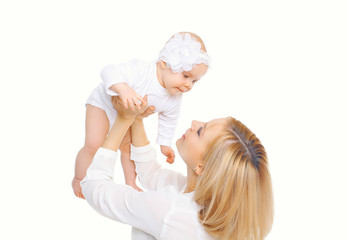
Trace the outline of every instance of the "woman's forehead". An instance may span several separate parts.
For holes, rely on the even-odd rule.
[[[211,131],[215,131],[217,129],[222,129],[224,126],[226,122],[226,118],[220,118],[218,119],[214,119],[206,123],[206,130]]]
[[[208,125],[213,125],[224,124],[226,122],[226,118],[219,118],[211,120],[208,122]]]

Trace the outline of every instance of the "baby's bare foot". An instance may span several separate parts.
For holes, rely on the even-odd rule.
[[[125,183],[128,185],[132,187],[136,190],[140,192],[142,192],[144,191],[140,188],[134,183]]]

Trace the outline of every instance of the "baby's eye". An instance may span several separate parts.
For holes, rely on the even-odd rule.
[[[198,136],[200,136],[202,129],[202,128],[201,126],[197,132]]]
[[[184,74],[184,77],[187,78],[188,78],[188,75]]]
[[[194,80],[192,83],[194,84],[198,82],[198,80]]]

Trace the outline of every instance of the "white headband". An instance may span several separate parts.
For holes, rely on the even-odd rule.
[[[201,43],[192,38],[190,34],[187,33],[183,34],[176,33],[174,37],[169,40],[159,54],[159,61],[162,60],[166,63],[169,68],[171,68],[174,73],[179,73],[185,71],[191,71],[193,67],[197,64],[203,63],[207,65],[211,63],[208,55],[205,51],[201,50]]]

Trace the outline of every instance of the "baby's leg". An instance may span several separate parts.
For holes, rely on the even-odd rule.
[[[135,166],[134,162],[130,159],[130,148],[132,140],[131,139],[131,132],[130,128],[125,135],[119,147],[119,148],[121,152],[121,161],[123,169],[126,184],[132,187],[138,191],[143,191],[136,184],[136,177],[137,175],[135,171]]]
[[[108,133],[109,129],[109,123],[108,118],[104,110],[94,106],[88,104],[86,108],[86,115],[85,130],[86,132],[85,137],[85,141],[84,145],[80,150],[77,155],[75,163],[75,175],[72,182],[72,185],[74,193],[77,197],[84,198],[81,191],[80,182],[85,176],[88,168],[97,150],[103,143]]]

